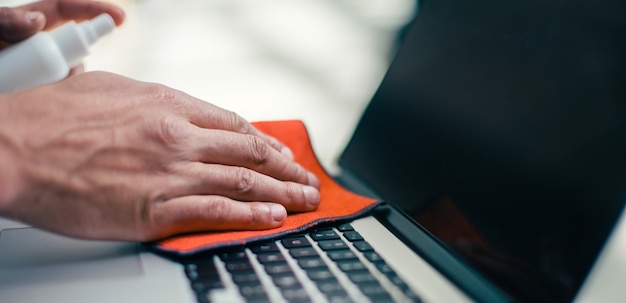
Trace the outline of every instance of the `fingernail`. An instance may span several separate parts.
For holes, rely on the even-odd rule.
[[[43,17],[43,13],[38,11],[30,11],[25,14],[27,22],[32,23],[38,21],[36,20]]]
[[[303,186],[303,191],[307,204],[308,204],[316,209],[319,204],[320,200],[320,195],[319,191],[315,188],[310,186]]]
[[[274,221],[277,222],[282,222],[286,219],[287,215],[286,209],[281,205],[279,204],[270,204],[270,209],[271,215]]]
[[[308,184],[311,185],[316,188],[319,189],[321,184],[319,178],[318,180],[317,176],[310,172],[307,173]]]
[[[293,152],[287,147],[283,147],[280,152],[285,156],[290,159],[293,160],[294,158]]]

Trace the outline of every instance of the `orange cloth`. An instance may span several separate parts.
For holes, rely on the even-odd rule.
[[[253,123],[259,130],[276,138],[289,147],[292,151],[297,162],[317,176],[321,182],[321,201],[317,210],[310,212],[289,214],[284,224],[280,227],[268,230],[252,231],[235,231],[209,232],[181,235],[153,243],[153,248],[165,252],[186,255],[212,249],[244,244],[273,238],[291,233],[298,232],[322,223],[353,218],[365,213],[381,202],[374,199],[358,195],[347,190],[336,183],[327,173],[320,164],[313,151],[307,131],[303,123],[298,120],[259,122]]]

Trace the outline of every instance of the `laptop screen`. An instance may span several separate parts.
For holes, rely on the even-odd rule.
[[[406,210],[464,260],[514,297],[524,301],[570,302],[581,285],[626,201],[626,17],[626,2],[619,0],[584,1],[560,0],[538,1],[510,0],[426,0],[421,2],[415,19],[406,31],[401,48],[339,161],[342,168],[358,177],[384,199]]]

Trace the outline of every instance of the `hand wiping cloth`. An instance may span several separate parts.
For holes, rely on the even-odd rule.
[[[381,202],[375,199],[358,195],[342,187],[332,179],[320,164],[313,151],[305,125],[300,120],[289,120],[287,121],[274,121],[253,123],[256,128],[265,133],[274,137],[286,145],[292,150],[296,162],[315,174],[320,179],[321,185],[320,194],[322,199],[316,211],[302,213],[290,213],[281,227],[266,230],[244,231],[219,231],[179,235],[157,242],[149,244],[158,251],[180,255],[189,255],[195,253],[218,248],[222,248],[265,240],[298,232],[317,225],[330,222],[355,218],[369,211]]]

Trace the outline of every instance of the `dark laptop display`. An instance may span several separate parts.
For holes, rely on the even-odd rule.
[[[357,175],[382,198],[395,203],[411,213],[454,252],[495,283],[523,301],[570,301],[581,285],[626,201],[626,17],[626,1],[611,1],[422,0],[416,19],[407,31],[403,44],[393,65],[363,116],[352,139],[339,162],[349,175]]]

